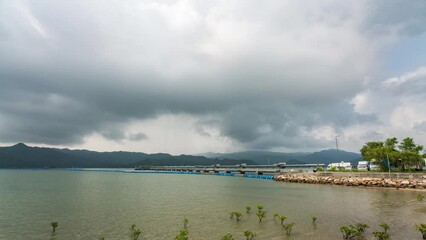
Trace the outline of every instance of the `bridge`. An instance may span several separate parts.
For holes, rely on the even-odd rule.
[[[210,173],[231,173],[244,174],[249,173],[261,175],[264,174],[270,174],[274,175],[286,172],[290,172],[309,171],[318,168],[323,168],[324,170],[325,164],[294,164],[278,163],[280,164],[266,165],[248,165],[244,164],[232,165],[224,165],[222,166],[218,164],[209,166],[139,166],[134,169],[137,170],[163,171],[180,172],[196,172],[209,174]]]

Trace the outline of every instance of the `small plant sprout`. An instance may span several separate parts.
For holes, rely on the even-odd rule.
[[[234,216],[235,216],[237,221],[240,221],[242,216],[244,215],[242,213],[237,211],[238,212],[234,212]]]
[[[361,234],[365,233],[366,229],[370,227],[366,224],[362,223],[359,223],[355,226],[356,228]]]
[[[246,213],[249,214],[251,210],[251,207],[250,206],[246,206]]]
[[[317,217],[315,216],[311,216],[312,224],[316,224],[315,223],[317,219]]]
[[[379,226],[383,228],[384,232],[387,233],[389,229],[389,225],[388,224],[383,222],[383,224],[382,222]]]
[[[416,224],[415,227],[416,230],[420,231],[420,233],[421,233],[424,240],[426,239],[426,224]]]
[[[249,230],[245,230],[247,231],[243,231],[245,232],[243,233],[246,238],[246,240],[250,240],[254,239],[254,238],[256,235],[257,234]]]
[[[220,240],[234,240],[233,236],[229,233],[227,234],[223,236],[222,236]]]
[[[261,210],[257,212],[256,215],[258,216],[259,220],[260,223],[262,220],[266,215],[265,211]]]
[[[184,227],[186,229],[189,222],[189,219],[185,217],[183,221]]]
[[[288,217],[282,215],[278,218],[280,218],[281,224],[283,226],[284,226],[284,222],[287,218]]]
[[[52,229],[52,233],[55,233],[56,229],[58,226],[58,222],[54,221],[56,222],[51,222]]]
[[[358,229],[351,225],[347,226],[344,226],[340,227],[340,231],[341,231],[343,235],[343,239],[348,240],[361,235],[360,231]]]
[[[278,219],[280,216],[280,214],[276,213],[274,213],[273,218],[275,221],[277,217]]]
[[[175,236],[174,240],[187,240],[189,239],[188,234],[189,234],[188,230],[184,229],[185,230],[180,230],[178,234]]]
[[[132,236],[133,240],[137,240],[139,237],[141,233],[141,230],[140,229],[136,229],[132,232]]]
[[[295,225],[295,223],[287,223],[289,224],[284,224],[283,226],[286,232],[286,235],[291,235],[291,233],[293,229],[293,228]]]
[[[417,198],[418,201],[423,201],[425,199],[425,195],[420,193],[418,193]]]
[[[383,232],[373,232],[373,235],[377,238],[375,239],[382,240],[386,240],[390,239],[390,237],[389,233]]]

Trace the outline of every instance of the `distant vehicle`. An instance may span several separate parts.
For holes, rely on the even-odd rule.
[[[285,162],[281,162],[281,163],[272,164],[279,168],[285,168],[286,167],[286,163]]]
[[[327,170],[331,170],[333,167],[337,170],[352,170],[352,166],[350,162],[343,162],[343,161],[339,163],[331,163],[327,166]]]
[[[380,170],[381,168],[379,162],[374,159],[371,159],[370,164],[370,170],[375,171]]]
[[[357,167],[358,170],[361,171],[369,171],[370,169],[370,165],[368,161],[359,161]]]

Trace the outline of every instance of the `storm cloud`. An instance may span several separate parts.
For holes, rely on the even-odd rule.
[[[386,82],[391,82],[383,71],[382,51],[403,38],[415,38],[425,34],[426,9],[424,1],[321,1],[149,1],[1,1],[0,9],[0,143],[25,142],[37,144],[73,146],[95,146],[90,142],[101,138],[106,142],[126,150],[126,143],[135,142],[141,144],[132,150],[188,152],[188,147],[168,149],[157,145],[166,138],[184,145],[189,134],[194,142],[203,142],[192,152],[246,149],[273,149],[294,150],[332,147],[335,135],[346,135],[347,141],[362,142],[366,132],[378,132],[387,136],[387,129],[375,131],[376,126],[384,123],[382,111],[388,110],[388,115],[397,108],[399,99],[410,99],[420,105],[425,102],[424,81],[409,81],[384,91]],[[416,115],[412,121],[420,127],[426,116]],[[380,104],[380,96],[388,96],[388,103]],[[182,129],[176,134],[161,129]],[[360,105],[367,100],[371,109]],[[413,66],[413,71],[421,66]]]

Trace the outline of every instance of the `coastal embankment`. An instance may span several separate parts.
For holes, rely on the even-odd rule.
[[[401,189],[411,189],[426,190],[426,175],[420,173],[412,174],[387,174],[383,173],[377,174],[342,172],[338,173],[324,172],[319,173],[295,173],[281,174],[274,177],[274,181],[278,181],[296,183],[322,184],[362,187],[379,187]]]

